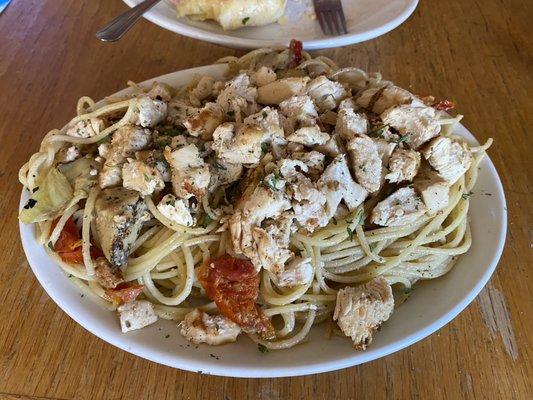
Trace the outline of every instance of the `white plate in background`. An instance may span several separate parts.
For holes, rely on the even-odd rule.
[[[415,10],[419,0],[342,0],[343,8],[347,22],[348,34],[337,36],[327,36],[323,34],[317,20],[312,18],[312,0],[288,0],[286,11],[280,22],[260,27],[245,27],[232,31],[224,31],[217,23],[210,21],[203,22],[191,20],[187,18],[177,18],[175,8],[169,0],[163,0],[144,15],[150,21],[168,30],[197,39],[237,48],[255,48],[279,46],[287,46],[291,39],[296,39],[302,41],[305,49],[310,50],[344,46],[365,41],[383,35],[403,23]],[[123,0],[128,6],[133,7],[142,0]]]
[[[433,333],[456,317],[478,294],[489,279],[497,265],[504,246],[507,224],[507,215],[505,199],[500,179],[490,159],[486,158],[480,164],[478,180],[471,197],[469,215],[474,243],[468,253],[460,257],[454,268],[442,278],[418,283],[411,294],[410,298],[397,309],[375,337],[370,347],[365,351],[354,351],[348,338],[333,337],[329,340],[324,339],[324,326],[313,327],[308,342],[287,350],[260,353],[256,345],[246,335],[241,335],[236,343],[215,347],[202,345],[197,348],[181,337],[174,322],[163,320],[141,330],[122,335],[116,313],[105,310],[87,298],[81,298],[79,293],[59,267],[49,257],[42,246],[37,242],[33,225],[20,224],[22,244],[31,268],[44,289],[57,304],[62,309],[85,329],[109,343],[129,352],[149,360],[176,368],[209,374],[237,377],[276,377],[306,375],[345,368],[377,359],[409,346]],[[155,80],[177,86],[187,84],[195,74],[205,74],[220,78],[226,69],[225,65],[214,65],[175,72],[140,84],[147,85]],[[454,132],[475,144],[475,138],[460,124]],[[29,193],[22,192],[20,208],[26,203]]]

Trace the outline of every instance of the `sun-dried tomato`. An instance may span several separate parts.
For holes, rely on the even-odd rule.
[[[447,100],[443,100],[433,105],[434,108],[440,111],[448,111],[454,108],[455,106],[455,104],[451,101]]]
[[[111,300],[116,302],[120,304],[133,301],[137,298],[142,291],[143,291],[144,285],[133,284],[125,283],[120,283],[114,288],[105,290],[105,295]]]
[[[71,264],[81,264],[83,265],[82,242],[81,236],[73,219],[69,218],[66,222],[58,238],[53,247],[53,249],[60,257],[65,262]],[[94,259],[103,256],[102,251],[93,245],[90,249],[91,258]],[[53,230],[59,221],[59,218],[53,221],[51,229]]]
[[[274,329],[270,320],[265,316],[260,308],[256,303],[259,293],[259,276],[251,262],[230,256],[226,254],[216,259],[208,260],[198,271],[197,275],[209,298],[214,301],[222,314],[237,324],[246,331],[258,333],[262,339],[271,339],[275,337]]]
[[[300,41],[293,39],[292,39],[289,46],[289,68],[296,68],[302,62],[303,58],[302,54],[303,48],[303,43]]]

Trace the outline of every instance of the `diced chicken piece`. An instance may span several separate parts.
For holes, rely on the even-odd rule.
[[[196,344],[205,343],[209,345],[219,345],[236,341],[237,337],[241,332],[241,329],[238,325],[222,315],[209,315],[199,309],[195,309],[184,316],[184,320],[178,325],[180,329],[180,334],[190,341]]]
[[[255,125],[240,125],[236,126],[232,123],[224,123],[218,127],[213,134],[213,140],[212,149],[216,152],[217,157],[229,163],[244,164],[254,164],[259,162],[261,157],[262,151],[261,144],[266,142],[268,137],[267,133],[259,126]]]
[[[277,110],[269,107],[265,107],[257,113],[249,116],[243,120],[244,124],[252,125],[256,125],[265,131],[265,136],[271,138],[266,142],[276,145],[281,145],[286,144],[284,133],[280,119],[280,116]]]
[[[309,82],[307,86],[307,93],[312,98],[319,109],[321,111],[331,110],[337,107],[340,101],[349,96],[349,93],[344,89],[343,85],[337,82],[329,80],[325,75],[321,75]]]
[[[158,318],[155,312],[152,304],[149,301],[137,300],[136,301],[128,302],[119,306],[117,310],[119,311],[121,329],[123,333],[143,328],[156,322]]]
[[[180,225],[188,226],[192,226],[194,224],[194,220],[184,200],[178,199],[172,194],[166,194],[161,200],[157,206],[158,211],[169,220],[174,222]]]
[[[170,101],[172,97],[172,93],[171,92],[172,88],[168,85],[163,83],[158,82],[154,82],[151,88],[148,92],[148,96],[152,99],[159,100],[163,100],[164,102],[168,102]]]
[[[341,142],[340,134],[334,133],[336,134],[331,135],[330,139],[323,145],[315,147],[315,151],[316,150],[323,154],[331,157],[335,157],[339,155],[344,154],[344,147]]]
[[[385,110],[394,106],[406,104],[412,104],[416,97],[406,90],[391,84],[388,84],[384,86],[372,87],[362,91],[356,100],[356,104],[362,107],[377,114],[381,114]]]
[[[313,126],[317,124],[318,114],[315,108],[315,106],[311,98],[306,95],[301,96],[294,96],[280,103],[279,105],[281,113],[287,118],[284,124],[285,132],[290,134],[299,127],[306,126]]]
[[[414,189],[420,193],[429,214],[434,214],[448,206],[449,198],[449,183],[441,177],[436,172],[428,171],[418,175],[414,181]]]
[[[298,129],[287,137],[288,141],[302,144],[309,147],[317,145],[324,145],[330,138],[329,134],[321,131],[319,127],[315,125],[311,127],[303,127]]]
[[[104,129],[104,123],[101,119],[97,118],[90,118],[79,121],[74,124],[69,124],[65,133],[66,135],[74,137],[83,138],[89,138],[98,134]]]
[[[289,159],[282,159],[277,163],[282,177],[290,182],[293,178],[297,178],[303,172],[308,172],[309,167],[303,162],[299,160]]]
[[[364,201],[368,194],[366,190],[352,179],[346,160],[345,155],[339,155],[330,163],[317,183],[318,188],[326,197],[326,206],[320,222],[320,226],[325,226],[334,215],[341,201],[344,201],[351,212]]]
[[[209,76],[202,76],[195,87],[190,91],[189,95],[189,99],[192,105],[196,107],[200,107],[203,100],[208,99],[214,94],[213,88],[215,81],[213,77]]]
[[[209,185],[210,179],[210,172],[208,166],[201,157],[197,145],[191,144],[172,151],[167,148],[164,152],[164,156],[170,165],[172,170],[172,177],[171,179],[173,190],[177,197],[187,199],[193,196],[200,200],[204,195]]]
[[[312,178],[317,176],[322,173],[324,169],[325,155],[320,152],[312,150],[314,151],[294,152],[291,154],[291,158],[298,160],[304,163],[308,167],[307,171]]]
[[[347,110],[349,109],[354,110],[358,108],[358,107],[354,99],[350,97],[343,100],[339,103],[338,109],[339,113],[341,110]]]
[[[114,288],[120,283],[124,282],[121,269],[117,267],[112,266],[105,257],[100,257],[93,261],[95,269],[95,276],[97,281],[103,288],[108,289]]]
[[[199,112],[199,113],[184,120],[183,124],[187,129],[190,135],[195,137],[200,136],[204,140],[211,140],[213,133],[217,126],[224,122],[224,110],[217,103],[207,103]]]
[[[167,105],[165,101],[150,98],[148,95],[143,95],[137,98],[137,108],[130,122],[135,125],[139,125],[145,128],[154,127],[165,120],[167,113]]]
[[[225,87],[219,94],[216,102],[223,108],[226,113],[233,112],[238,117],[242,111],[247,115],[252,114],[251,105],[254,105],[259,91],[254,87],[250,86],[250,79],[248,75],[244,73],[242,73],[226,83]]]
[[[397,190],[375,206],[371,213],[371,222],[378,225],[385,226],[400,226],[415,222],[419,218],[428,210],[419,196],[415,192],[414,188],[404,187]]]
[[[105,153],[105,162],[99,177],[100,188],[104,188],[117,185],[121,182],[122,176],[122,164],[126,161],[127,157],[133,156],[134,152],[144,149],[151,143],[151,131],[130,125],[127,125],[120,128],[114,133]]]
[[[366,135],[368,131],[368,120],[365,114],[357,113],[357,114],[351,109],[348,108],[339,110],[337,121],[335,128],[335,132],[339,134],[344,140],[348,141],[354,137],[360,135]]]
[[[243,173],[243,166],[240,164],[235,164],[226,162],[223,160],[217,159],[212,162],[211,175],[210,190],[223,185],[227,185],[232,183],[240,179]]]
[[[394,310],[394,300],[391,287],[384,278],[378,277],[363,285],[356,287],[346,287],[338,291],[336,304],[333,318],[337,323],[344,334],[352,339],[356,349],[364,350],[371,342],[373,333],[379,328],[381,324],[389,319]]]
[[[325,124],[335,126],[337,122],[338,115],[336,112],[332,111],[327,111],[319,115],[320,122],[321,120],[322,124]]]
[[[375,193],[380,189],[382,170],[382,161],[376,144],[372,139],[365,135],[361,135],[353,138],[348,142],[347,147],[351,156],[352,164],[356,179],[361,186],[371,193]]]
[[[384,177],[392,183],[397,183],[405,181],[411,181],[416,175],[420,166],[421,160],[420,154],[417,151],[398,148],[393,152],[388,165],[389,173]]]
[[[431,141],[422,152],[424,156],[433,168],[438,171],[439,175],[452,184],[456,182],[468,169],[472,162],[472,156],[467,144],[463,142],[458,142],[446,137],[439,136]]]
[[[170,166],[164,157],[162,150],[143,150],[135,153],[135,158],[140,161],[141,161],[150,166],[157,169],[161,175],[164,182],[170,182],[171,178]]]
[[[145,222],[150,219],[147,206],[138,192],[126,189],[122,187],[116,187],[102,190],[95,203],[95,220],[96,232],[103,252],[108,261],[115,267],[121,267],[126,265],[131,247],[137,238],[142,227]]]
[[[257,92],[258,94],[257,99],[258,103],[266,105],[277,105],[286,100],[294,96],[303,95],[307,84],[309,80],[309,77],[290,77],[288,78],[279,79],[258,88]]]
[[[74,145],[71,146],[62,148],[58,151],[56,155],[56,161],[60,162],[61,163],[66,163],[71,162],[79,158],[80,156],[80,152],[78,147]]]
[[[290,231],[292,223],[292,218],[281,218],[267,225],[265,229],[258,227],[252,228],[252,236],[254,244],[254,251],[245,252],[251,260],[257,270],[261,268],[277,273],[283,271],[286,261],[294,255],[289,249]]]
[[[188,102],[186,103],[181,100],[175,99],[168,103],[167,109],[167,123],[176,126],[182,125],[185,120],[198,114],[199,113],[199,109],[190,105]]]
[[[264,86],[275,81],[276,81],[277,77],[276,73],[270,68],[266,66],[262,66],[251,75],[251,80],[254,85],[258,87]]]
[[[432,107],[415,107],[407,105],[403,105],[386,109],[381,115],[383,123],[395,128],[405,139],[405,143],[410,147],[415,150],[431,139],[439,134],[440,130],[440,125],[437,121],[436,116],[436,110]]]
[[[372,138],[377,148],[378,153],[382,161],[382,166],[388,166],[389,162],[391,156],[397,146],[397,144],[393,142],[390,142],[384,139],[380,138]]]
[[[314,278],[314,269],[311,264],[311,257],[306,258],[295,258],[286,265],[283,271],[275,275],[275,282],[278,287],[290,287],[307,284]]]
[[[138,191],[141,195],[146,196],[163,189],[165,185],[161,174],[157,169],[146,164],[143,161],[131,160],[123,165],[122,170],[123,185],[125,188]]]

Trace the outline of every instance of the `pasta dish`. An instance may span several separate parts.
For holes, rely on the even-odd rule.
[[[461,254],[467,252],[472,242],[468,219],[469,197],[476,180],[478,165],[492,141],[473,147],[452,132],[462,116],[448,116],[453,103],[415,95],[387,80],[354,67],[341,68],[328,58],[309,56],[295,40],[287,50],[257,49],[239,58],[228,57],[218,61],[228,65],[224,80],[200,75],[181,88],[159,83],[144,88],[130,82],[132,95],[109,98],[98,104],[86,96],[77,103],[77,114],[64,128],[47,133],[38,152],[20,169],[19,178],[31,197],[18,216],[23,223],[34,223],[40,243],[81,292],[117,314],[123,332],[144,328],[161,318],[177,321],[177,330],[190,342],[216,345],[235,341],[239,335],[246,334],[263,350],[289,348],[305,340],[313,325],[325,323],[328,335],[348,336],[356,349],[366,349],[378,329],[389,318],[417,281],[436,278],[448,272]]]

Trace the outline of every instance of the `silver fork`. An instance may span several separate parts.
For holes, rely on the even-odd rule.
[[[346,25],[346,22],[342,6],[341,0],[313,0],[315,12],[316,14],[322,30],[325,35],[334,36],[348,33]]]

